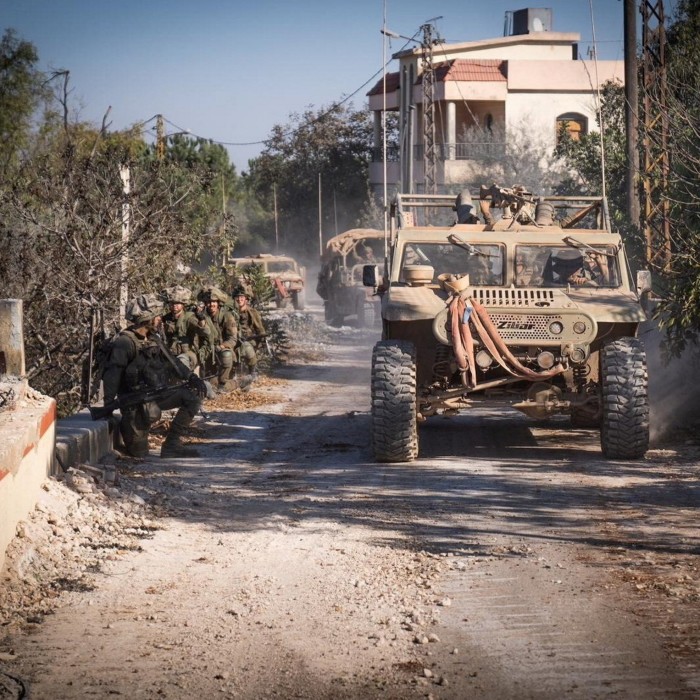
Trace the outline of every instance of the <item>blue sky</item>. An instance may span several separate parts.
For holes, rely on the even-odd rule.
[[[38,48],[41,69],[68,69],[79,118],[99,124],[109,106],[112,129],[121,129],[160,113],[178,127],[168,126],[168,133],[183,129],[220,142],[243,143],[265,140],[274,124],[286,123],[290,113],[326,106],[353,93],[382,68],[384,0],[103,0],[0,0],[2,28],[12,27]],[[502,36],[505,12],[530,6],[552,8],[554,31],[580,33],[580,55],[585,57],[592,43],[591,2],[599,58],[623,58],[623,0],[551,0],[529,4],[519,0],[421,0],[386,0],[386,25],[391,31],[411,37],[425,21],[442,15],[435,23],[442,38],[448,42],[471,41]],[[239,173],[247,169],[247,160],[259,154],[261,144],[227,146]],[[362,106],[377,76],[352,99],[356,107]],[[387,44],[388,56],[403,47],[402,39]]]

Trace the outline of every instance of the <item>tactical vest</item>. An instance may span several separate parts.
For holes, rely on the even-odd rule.
[[[163,321],[164,325],[165,335],[168,340],[169,346],[169,350],[175,355],[179,355],[186,352],[190,349],[190,340],[187,335],[188,319],[193,313],[184,311],[178,319],[169,314],[164,317]]]
[[[166,363],[157,344],[150,340],[140,338],[131,331],[126,330],[122,332],[134,342],[135,356],[124,370],[124,384],[127,392],[138,391],[143,389],[158,388],[166,385],[168,381],[169,367]]]

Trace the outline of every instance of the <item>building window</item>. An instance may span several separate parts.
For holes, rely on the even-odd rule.
[[[575,113],[568,113],[557,116],[557,124],[557,141],[561,140],[565,133],[574,141],[579,141],[581,137],[587,134],[587,118],[581,114]]]

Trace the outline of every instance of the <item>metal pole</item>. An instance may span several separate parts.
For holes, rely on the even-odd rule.
[[[278,254],[279,250],[279,242],[278,219],[277,201],[276,190],[276,183],[273,183],[273,202],[274,212],[275,234],[275,250]]]
[[[636,33],[636,0],[624,0],[624,51],[625,73],[626,117],[627,188],[627,211],[631,222],[636,226],[640,226],[640,206],[637,188],[639,171],[638,132],[638,75]]]
[[[386,259],[388,255],[388,187],[387,178],[388,174],[387,157],[387,131],[386,120],[387,98],[387,88],[386,84],[387,72],[386,68],[387,64],[386,51],[387,38],[386,31],[386,17],[387,11],[386,4],[386,0],[384,0],[383,5],[382,59],[383,71],[383,98],[382,121],[382,145],[383,167],[383,215],[384,237],[384,258]]]
[[[333,193],[334,215],[334,221],[335,235],[338,235],[338,229],[337,210],[336,191],[334,188]]]
[[[323,248],[322,225],[322,202],[321,198],[322,188],[322,184],[321,173],[319,173],[318,178],[318,208],[319,230],[319,252],[322,257],[323,253]]]

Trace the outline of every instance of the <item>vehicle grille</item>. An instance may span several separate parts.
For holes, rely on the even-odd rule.
[[[501,288],[473,287],[470,291],[470,296],[482,305],[489,307],[506,307],[510,306],[525,307],[547,307],[554,303],[555,297],[554,291],[550,289]]]
[[[550,324],[554,321],[564,321],[563,315],[514,314],[490,312],[490,317],[504,341],[548,341],[562,339],[562,335],[553,335],[549,329]]]

